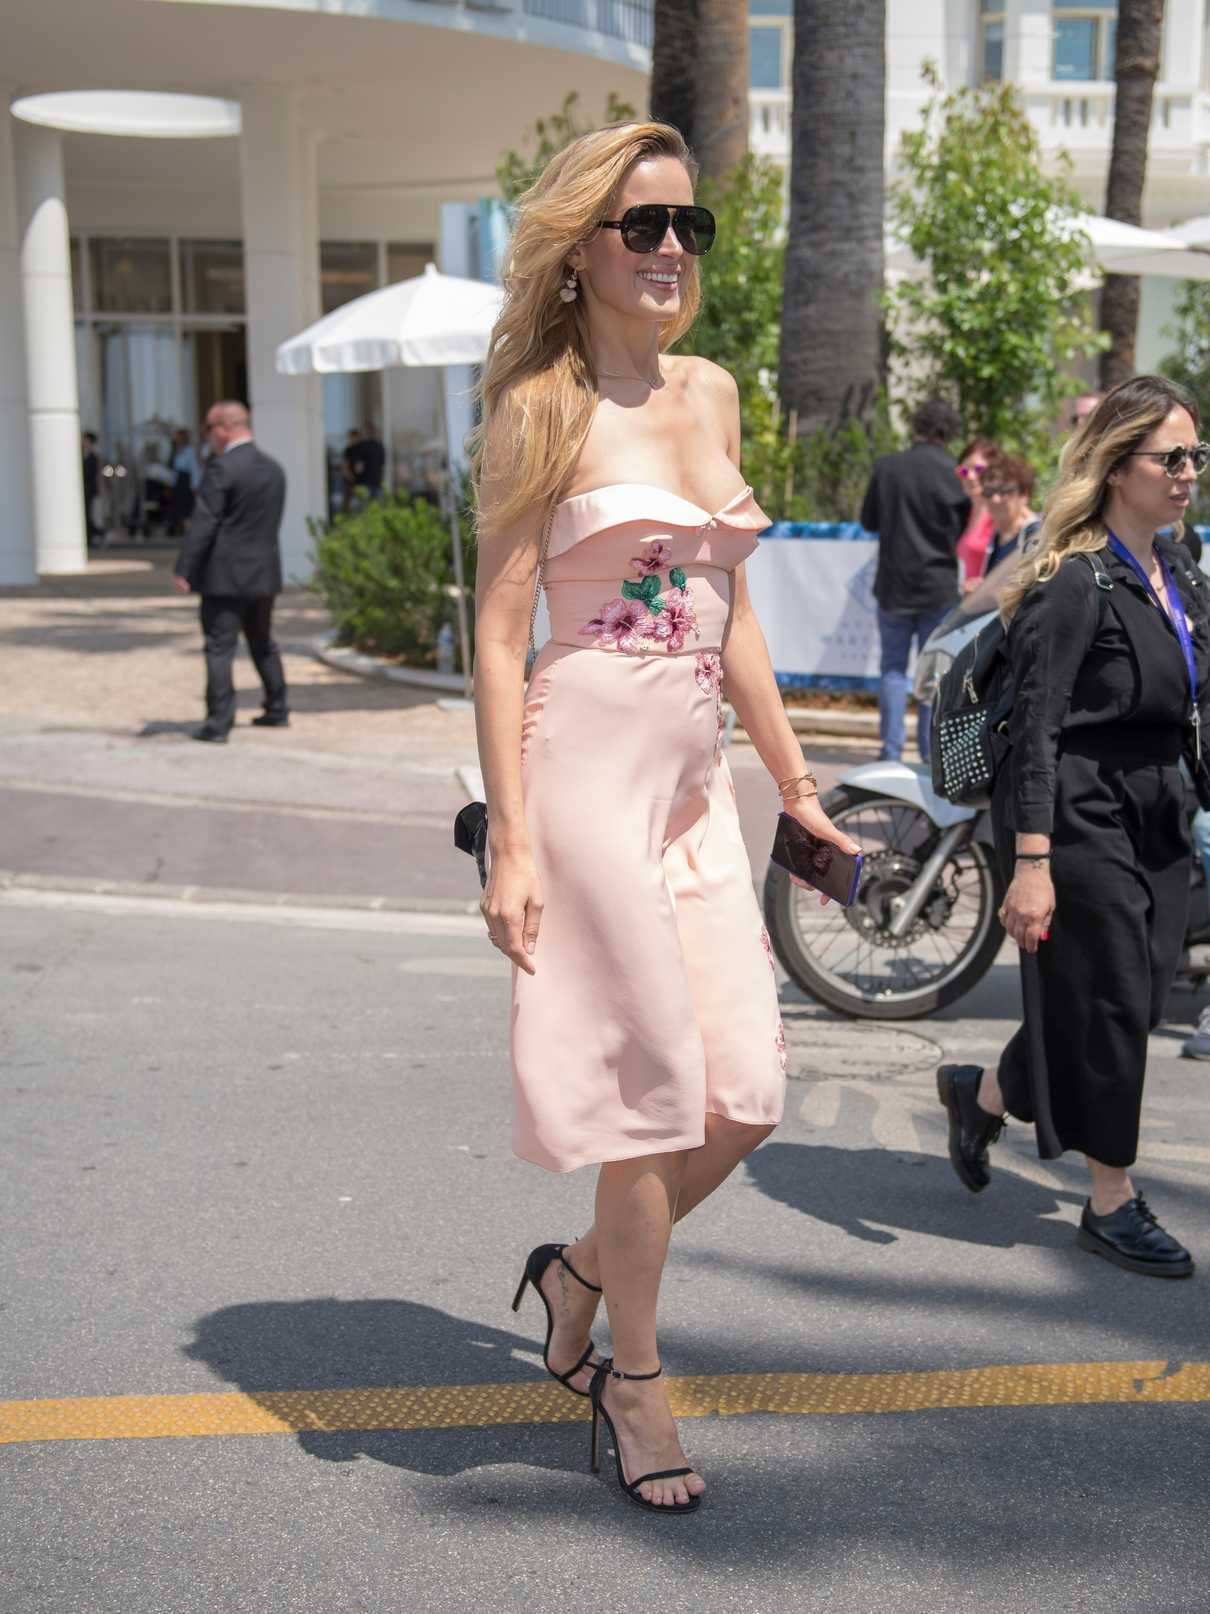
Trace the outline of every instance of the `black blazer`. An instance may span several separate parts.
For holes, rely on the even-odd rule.
[[[249,440],[210,458],[197,493],[194,511],[177,560],[176,574],[187,579],[194,591],[205,596],[271,597],[282,589],[279,531],[287,484],[281,466]]]

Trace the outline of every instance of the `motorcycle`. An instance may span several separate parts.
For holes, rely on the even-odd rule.
[[[820,803],[835,825],[860,843],[864,852],[862,880],[852,906],[820,905],[817,894],[796,885],[772,863],[764,885],[764,915],[775,954],[792,980],[811,997],[847,1016],[877,1020],[910,1020],[931,1014],[968,993],[991,968],[1005,937],[997,917],[1006,889],[996,860],[988,806],[956,806],[934,792],[929,767],[884,760],[850,769]],[[989,620],[995,600],[982,586],[957,606],[928,640],[918,659],[913,690],[917,700],[930,705],[941,677],[957,653]],[[1200,859],[1195,856],[1185,953],[1177,983],[1200,988],[1210,977],[1210,905]]]

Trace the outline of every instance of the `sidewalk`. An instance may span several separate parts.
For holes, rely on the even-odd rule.
[[[300,589],[282,595],[275,621],[291,695],[292,726],[279,731],[248,728],[260,707],[260,688],[246,654],[237,657],[238,723],[226,747],[198,746],[188,736],[201,719],[204,672],[196,601],[171,592],[171,554],[132,553],[93,562],[88,575],[0,593],[0,872],[52,883],[214,894],[473,911],[478,896],[472,866],[452,849],[451,819],[468,796],[457,770],[477,765],[473,713],[441,708],[434,693],[350,675],[318,661],[311,648],[329,624],[320,602]],[[750,746],[740,741],[729,750],[746,838],[758,879],[771,841],[776,794]],[[808,752],[825,788],[843,768],[869,756],[868,746],[834,743]]]

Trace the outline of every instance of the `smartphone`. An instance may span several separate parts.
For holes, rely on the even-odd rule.
[[[851,854],[811,833],[789,814],[781,812],[770,859],[791,876],[848,908],[853,902],[860,882],[863,860],[861,853]]]

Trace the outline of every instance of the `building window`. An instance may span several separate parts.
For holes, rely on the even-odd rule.
[[[980,77],[983,82],[992,81],[998,82],[1003,79],[1004,61],[1005,15],[999,0],[981,0],[980,39]]]
[[[1116,42],[1117,0],[1054,0],[1052,77],[1059,82],[1087,82],[1113,79]]]
[[[423,275],[427,264],[434,261],[434,251],[431,243],[396,243],[387,243],[386,252],[386,276],[388,285]]]
[[[93,308],[104,313],[172,314],[172,283],[169,240],[165,239],[91,237],[88,243],[92,288]]]
[[[786,87],[788,75],[786,62],[789,29],[778,22],[769,22],[750,27],[750,88],[760,90],[780,90]]]
[[[339,242],[323,241],[320,249],[321,311],[326,315],[346,303],[378,287],[378,248],[375,242]]]
[[[182,306],[186,314],[244,315],[246,309],[243,252],[242,242],[237,241],[184,241],[180,243]]]

